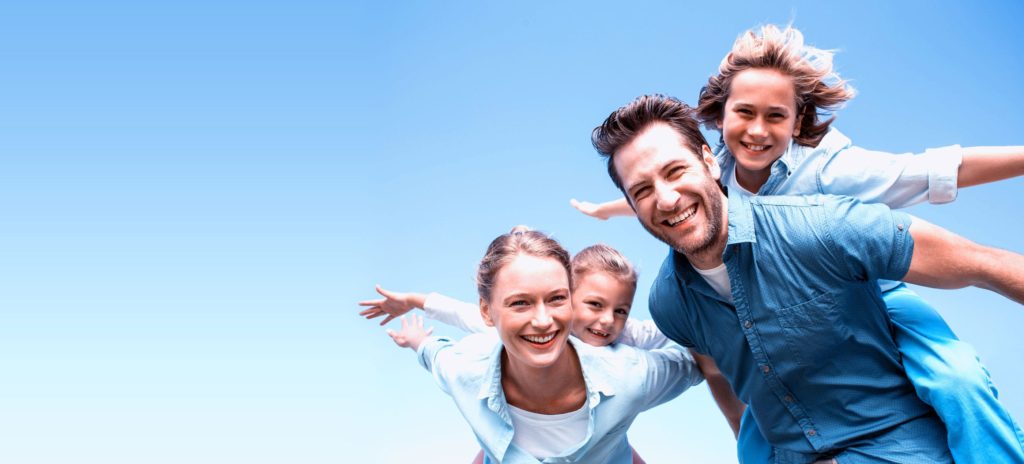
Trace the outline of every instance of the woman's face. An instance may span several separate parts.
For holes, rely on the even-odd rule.
[[[495,327],[502,341],[510,363],[515,363],[537,368],[551,366],[565,351],[572,318],[568,272],[556,259],[520,254],[496,273],[490,301],[481,301],[481,312],[486,324]]]
[[[588,344],[595,346],[605,346],[617,340],[622,332],[631,309],[635,288],[613,275],[603,271],[593,271],[581,276],[572,294],[573,306],[573,335]]]
[[[726,145],[736,160],[736,174],[744,188],[756,192],[767,179],[773,162],[783,155],[795,135],[799,134],[799,119],[796,106],[794,84],[792,78],[772,69],[755,69],[743,70],[733,78],[724,108],[722,120],[719,124]]]

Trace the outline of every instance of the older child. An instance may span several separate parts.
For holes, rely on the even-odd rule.
[[[819,110],[835,110],[855,95],[853,91],[832,69],[832,53],[805,45],[801,32],[790,27],[782,30],[770,25],[742,34],[700,94],[697,111],[703,125],[721,131],[722,143],[715,154],[722,169],[722,183],[729,188],[753,195],[835,194],[853,196],[867,202],[881,202],[897,209],[921,202],[943,203],[954,200],[958,188],[1024,175],[1024,147],[947,147],[915,155],[898,155],[861,149],[830,125],[834,118],[820,120]],[[903,356],[904,366],[921,399],[932,405],[946,424],[950,449],[957,463],[1024,462],[1024,435],[997,399],[997,393],[971,346],[961,342],[933,308],[899,282],[881,282],[884,299],[895,328],[894,337]],[[767,446],[750,417],[745,415],[739,445],[742,462],[764,462]],[[598,205],[573,201],[573,205],[586,214],[603,219],[632,212],[625,200]]]

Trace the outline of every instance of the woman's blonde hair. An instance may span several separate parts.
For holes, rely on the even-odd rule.
[[[563,266],[571,285],[571,273],[569,253],[555,240],[547,235],[524,226],[516,226],[509,232],[494,239],[489,246],[478,267],[476,279],[480,298],[486,301],[490,301],[492,289],[495,283],[497,273],[517,256],[522,253],[538,257],[555,259]]]
[[[748,69],[774,69],[792,78],[796,97],[796,106],[799,119],[799,134],[793,138],[797,144],[815,147],[821,140],[836,117],[832,116],[823,121],[819,119],[821,109],[832,113],[855,96],[855,90],[834,71],[832,60],[834,52],[805,45],[802,33],[790,25],[781,30],[776,25],[763,25],[758,33],[750,29],[737,38],[732,49],[721,62],[718,74],[710,78],[700,94],[696,113],[702,124],[709,129],[717,129],[724,115],[724,105],[729,97],[732,80],[741,72]]]

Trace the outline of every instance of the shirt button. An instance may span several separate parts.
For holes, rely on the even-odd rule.
[[[752,327],[753,323],[749,320],[744,323],[744,327],[748,329]]]
[[[762,368],[763,373],[768,374],[770,371],[771,370],[769,366],[767,365],[763,365]]]
[[[903,229],[904,231],[904,224],[901,223],[897,225],[898,230],[902,231]]]
[[[793,402],[793,398],[791,395],[787,395],[784,397],[784,401],[788,403]]]
[[[817,435],[816,431],[814,429],[810,429],[807,433],[808,436],[813,437]]]

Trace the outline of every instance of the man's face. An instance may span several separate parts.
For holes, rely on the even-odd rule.
[[[643,226],[655,237],[690,257],[698,257],[713,251],[720,253],[725,241],[726,232],[723,227],[723,210],[722,193],[717,184],[720,170],[707,146],[698,154],[692,153],[678,132],[665,123],[654,123],[645,129],[630,142],[615,152],[613,160],[615,168],[621,179],[626,195]]]

